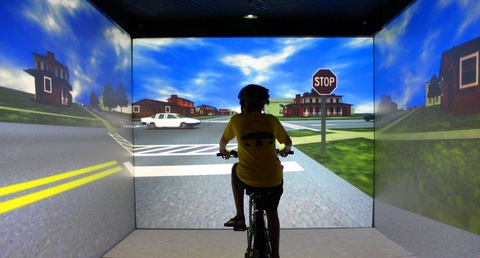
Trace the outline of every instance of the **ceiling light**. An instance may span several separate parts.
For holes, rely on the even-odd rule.
[[[249,12],[244,16],[243,17],[243,18],[248,19],[255,19],[259,17],[253,13],[257,10],[259,9],[254,5],[254,0],[249,0]]]
[[[243,17],[243,18],[248,19],[254,19],[258,18],[258,16],[252,13],[250,13],[244,16]]]

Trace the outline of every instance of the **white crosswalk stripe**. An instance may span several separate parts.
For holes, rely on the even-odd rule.
[[[108,134],[123,147],[135,156],[176,156],[215,155],[218,151],[218,144],[188,144],[166,145],[133,145],[117,133]],[[187,165],[165,166],[136,166],[129,169],[135,177],[152,177],[175,176],[187,176],[210,175],[221,175],[230,173],[232,164],[208,164],[206,165]],[[284,167],[284,172],[300,172],[305,170],[296,161],[283,161],[282,164]],[[238,144],[228,144],[227,149],[238,149]]]
[[[176,176],[187,176],[210,175],[225,175],[231,173],[232,164],[201,164],[199,165],[187,165],[165,166],[141,166],[135,167],[135,177],[153,177]],[[297,162],[293,161],[285,161],[281,163],[284,167],[283,172],[300,172],[304,171],[304,168],[300,166]]]
[[[134,145],[134,156],[170,156],[207,155],[215,155],[218,151],[218,144],[190,144],[186,145]],[[238,145],[236,144],[229,144],[226,149],[237,149]]]
[[[108,134],[130,153],[136,156],[186,156],[211,155],[215,155],[218,151],[218,144],[188,144],[154,145],[133,145],[117,133]],[[230,150],[234,149],[236,150],[239,144],[229,144],[226,148]]]
[[[299,125],[292,124],[290,123],[282,122],[282,125],[289,128],[297,130],[300,129],[304,129],[314,131],[319,131],[321,130],[317,129],[306,127]]]

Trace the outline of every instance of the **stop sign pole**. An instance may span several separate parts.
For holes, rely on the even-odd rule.
[[[320,68],[313,74],[312,79],[312,87],[321,97],[321,146],[322,152],[326,152],[326,96],[331,94],[337,87],[337,77],[331,69],[325,68]]]

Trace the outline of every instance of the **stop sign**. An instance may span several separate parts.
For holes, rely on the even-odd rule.
[[[320,95],[330,95],[337,87],[337,76],[329,69],[321,69],[323,68],[319,69],[313,74],[312,79],[312,86],[315,91]]]

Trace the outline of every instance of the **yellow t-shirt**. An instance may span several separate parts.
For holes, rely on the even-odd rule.
[[[275,139],[281,144],[285,143],[288,136],[284,128],[276,117],[272,115],[253,112],[247,112],[241,114],[235,115],[231,118],[224,131],[223,137],[229,141],[236,137],[238,144],[238,158],[237,175],[241,181],[248,185],[255,187],[273,187],[281,184],[283,179],[283,168],[277,155]]]

